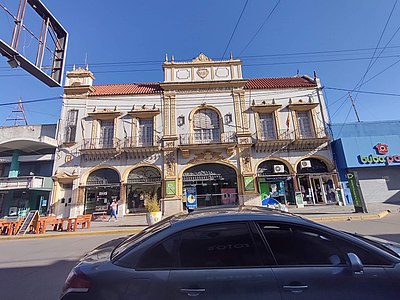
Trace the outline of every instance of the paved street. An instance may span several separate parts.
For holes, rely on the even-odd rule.
[[[112,234],[106,234],[100,231],[105,229],[114,230],[137,230],[143,227],[142,220],[126,219],[116,223],[95,223],[91,235],[76,235],[60,234],[54,237],[5,240],[0,240],[0,300],[19,299],[57,299],[64,281],[71,268],[81,256],[98,245],[109,240],[129,234],[125,231]],[[320,222],[337,229],[375,236],[395,241],[400,242],[400,211],[392,208],[392,213],[381,219]],[[321,215],[321,211],[308,211],[308,215],[303,215],[307,217]],[[341,213],[351,208],[331,207]],[[130,229],[124,222],[140,225]],[[331,212],[326,216],[332,216],[335,212]]]
[[[63,284],[70,270],[79,258],[87,252],[98,245],[115,238],[126,235],[127,234],[118,234],[114,235],[101,235],[89,236],[59,237],[39,239],[9,240],[0,241],[0,299],[4,300],[27,299],[50,300],[58,299]]]

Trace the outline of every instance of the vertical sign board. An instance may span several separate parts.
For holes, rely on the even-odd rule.
[[[295,192],[295,199],[297,208],[303,208],[304,206],[303,198],[303,194],[300,192]]]
[[[348,182],[351,195],[353,199],[353,203],[355,210],[356,213],[360,212],[364,213],[368,213],[366,206],[362,193],[360,188],[358,179],[357,172],[348,172],[347,175]]]
[[[186,207],[189,209],[193,209],[197,208],[197,194],[196,187],[194,186],[188,186],[190,187],[186,187],[186,199],[187,199],[186,203]]]

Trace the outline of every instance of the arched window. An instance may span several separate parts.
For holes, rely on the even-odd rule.
[[[193,121],[194,138],[195,142],[206,143],[212,142],[216,142],[220,141],[220,137],[221,133],[219,123],[219,117],[216,111],[209,109],[201,109],[194,114]]]

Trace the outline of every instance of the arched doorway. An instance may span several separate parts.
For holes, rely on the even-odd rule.
[[[302,194],[304,203],[309,204],[328,204],[336,202],[335,182],[334,177],[336,175],[330,172],[326,163],[319,159],[315,158],[308,158],[300,161],[297,166],[297,176],[300,190]]]
[[[153,167],[145,166],[134,169],[130,172],[128,176],[126,188],[126,198],[127,200],[126,213],[134,213],[145,212],[144,202],[145,194],[147,193],[152,195],[157,194],[158,199],[162,198],[161,197],[161,175],[159,170]]]
[[[290,171],[286,164],[281,161],[277,160],[268,160],[261,163],[258,167],[257,171],[257,175],[261,200],[266,197],[270,197],[275,199],[284,204],[288,203],[291,204],[295,204],[294,191],[293,178],[290,173]]]
[[[118,172],[112,169],[108,168],[104,168],[93,171],[89,176],[86,183],[85,191],[85,195],[84,212],[86,214],[105,212],[107,212],[109,204],[111,203],[113,199],[119,200],[120,190],[120,178]]]
[[[197,207],[217,206],[221,205],[238,204],[238,198],[237,175],[235,170],[231,167],[221,164],[216,164],[208,163],[194,166],[189,168],[184,172],[182,177],[183,185],[183,195],[186,196],[186,190],[190,189],[195,191],[197,203]]]

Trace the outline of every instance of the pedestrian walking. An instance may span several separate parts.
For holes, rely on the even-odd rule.
[[[109,221],[113,218],[111,217],[115,217],[115,222],[119,221],[118,220],[117,213],[117,209],[118,205],[116,200],[114,199],[110,205],[110,211],[111,211],[109,220],[107,221]]]

